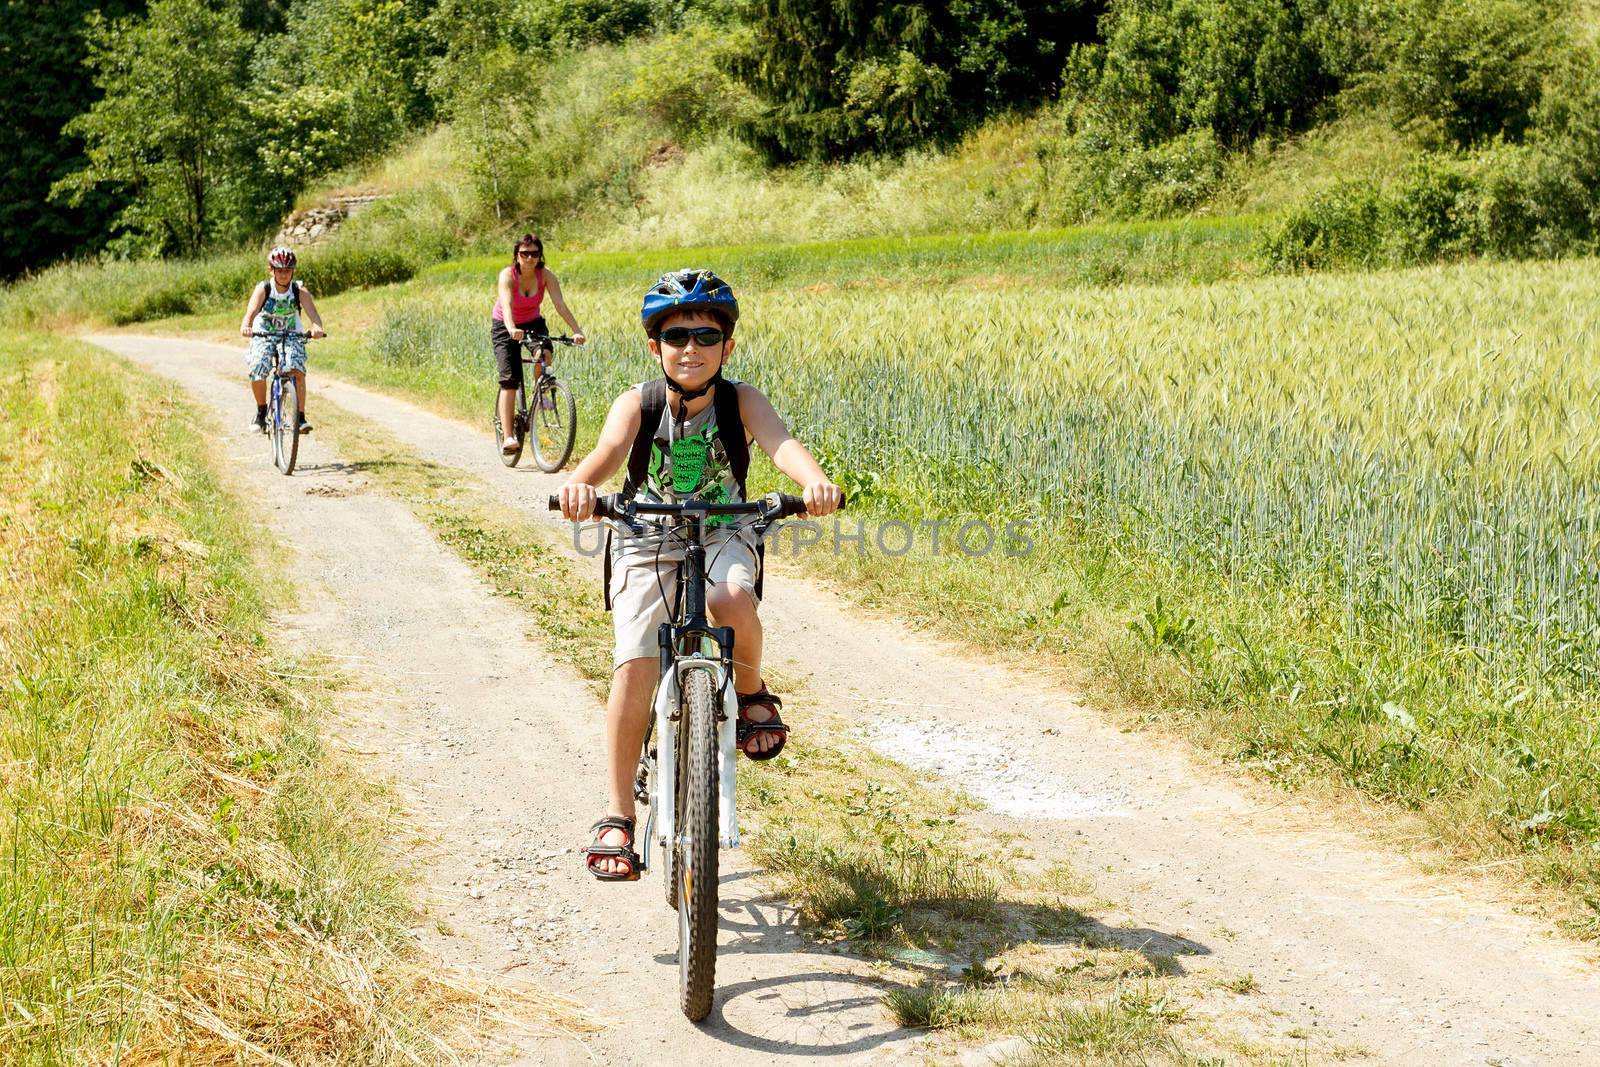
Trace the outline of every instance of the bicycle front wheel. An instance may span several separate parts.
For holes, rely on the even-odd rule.
[[[286,379],[279,381],[277,390],[278,398],[271,425],[275,466],[286,476],[292,473],[296,463],[299,440],[299,416],[297,390],[293,380]]]
[[[547,376],[538,384],[533,406],[529,413],[529,437],[535,461],[540,470],[551,473],[560,470],[570,457],[574,445],[576,422],[575,400],[566,382]]]
[[[716,689],[712,673],[705,668],[684,672],[684,709],[679,728],[681,749],[678,819],[671,866],[678,888],[680,1007],[689,1020],[699,1022],[709,1014],[714,989],[718,892],[718,820],[719,798]]]

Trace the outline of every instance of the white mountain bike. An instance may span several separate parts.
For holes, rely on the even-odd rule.
[[[599,498],[594,515],[626,535],[642,535],[646,522],[685,547],[670,618],[659,630],[661,669],[635,787],[636,798],[648,805],[649,814],[639,849],[640,870],[652,868],[652,846],[659,844],[666,866],[666,898],[678,912],[680,1005],[687,1018],[699,1022],[711,1011],[717,935],[719,847],[737,848],[740,840],[735,803],[738,707],[733,681],[734,630],[712,625],[706,615],[706,520],[717,516],[749,516],[758,539],[778,520],[806,513],[802,499],[775,493],[760,501],[724,505],[692,499],[676,505],[635,501],[616,495]],[[558,497],[549,497],[550,510],[560,510]],[[664,521],[640,521],[647,515]]]

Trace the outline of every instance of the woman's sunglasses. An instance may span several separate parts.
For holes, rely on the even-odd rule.
[[[710,346],[720,344],[724,338],[724,331],[715,327],[671,327],[660,331],[659,338],[660,342],[676,347],[685,347],[692,338],[694,342],[702,346]]]
[[[530,249],[524,248],[517,250],[516,254],[520,257],[538,257],[541,253],[543,249]]]

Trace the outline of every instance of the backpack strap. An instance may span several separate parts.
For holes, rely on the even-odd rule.
[[[647,382],[640,386],[641,402],[641,420],[631,449],[623,493],[631,498],[646,482],[655,432],[667,405],[667,393],[665,377]]]
[[[748,499],[746,484],[750,458],[749,449],[738,401],[738,381],[723,378],[713,396],[719,437],[729,458],[731,471],[738,485],[741,499]]]
[[[303,305],[301,295],[301,284],[297,279],[293,279],[290,284],[290,292],[294,299],[297,312],[303,311]]]

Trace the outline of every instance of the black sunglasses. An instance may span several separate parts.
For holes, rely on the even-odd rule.
[[[519,256],[536,257],[542,253],[542,249],[537,248],[531,249],[521,248],[523,249],[517,249],[516,254]]]
[[[724,331],[715,327],[701,327],[691,328],[678,326],[665,329],[659,333],[658,337],[661,342],[677,347],[686,346],[692,338],[698,345],[709,346],[721,343],[725,336]]]

